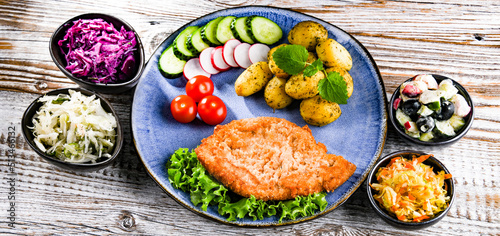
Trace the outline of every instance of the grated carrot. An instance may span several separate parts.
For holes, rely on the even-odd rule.
[[[423,155],[417,158],[417,163],[421,163],[428,159],[430,157],[434,155],[430,154],[428,155]]]
[[[389,167],[398,160],[402,158],[399,156],[397,157],[396,157],[392,159],[391,160],[387,167]]]
[[[429,219],[430,217],[426,215],[422,215],[422,216],[414,218],[413,221],[414,222],[419,222],[426,219]]]
[[[442,211],[449,205],[450,197],[446,195],[448,188],[447,184],[442,182],[446,178],[451,178],[451,175],[444,174],[444,170],[437,173],[434,172],[432,166],[421,163],[433,155],[423,155],[419,157],[413,156],[411,160],[406,159],[402,157],[396,157],[391,160],[387,167],[380,168],[377,174],[378,185],[374,186],[370,185],[375,191],[379,192],[373,196],[380,204],[384,208],[388,211],[394,213],[398,219],[407,222],[415,221],[418,222],[429,218]]]

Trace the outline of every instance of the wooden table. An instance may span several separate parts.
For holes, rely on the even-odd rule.
[[[215,0],[85,1],[18,1],[0,0],[0,157],[2,161],[0,168],[0,234],[135,234],[224,235],[237,234],[258,235],[281,234],[314,235],[363,235],[368,234],[439,235],[500,235],[500,84],[500,6],[498,1],[479,0],[405,1],[311,1]],[[48,44],[50,36],[61,23],[76,15],[92,12],[105,12],[127,20],[138,32],[144,44],[147,59],[166,37],[184,24],[213,11],[249,4],[282,7],[314,16],[334,24],[356,37],[370,52],[379,67],[389,98],[400,83],[417,73],[435,73],[452,77],[466,88],[472,96],[476,110],[475,120],[471,129],[458,143],[446,148],[421,148],[404,144],[390,125],[383,155],[402,149],[418,149],[439,156],[453,174],[456,187],[456,201],[446,217],[436,225],[421,231],[403,231],[387,225],[370,208],[363,184],[343,205],[322,217],[294,225],[264,228],[243,228],[221,224],[197,215],[186,209],[173,200],[148,176],[133,146],[130,125],[131,102],[133,91],[118,95],[104,95],[114,104],[125,127],[125,148],[120,158],[111,166],[93,173],[77,173],[56,168],[43,160],[30,149],[21,134],[21,116],[29,104],[40,94],[59,88],[76,86],[57,69],[49,56]],[[7,164],[9,132],[15,136],[15,192],[11,194],[9,170]],[[10,227],[8,215],[15,212],[15,228]],[[14,211],[9,205],[14,202]]]

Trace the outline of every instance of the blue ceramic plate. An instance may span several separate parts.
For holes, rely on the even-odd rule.
[[[293,11],[268,7],[252,6],[222,10],[205,16],[191,22],[170,35],[156,50],[147,64],[135,92],[132,109],[132,132],[137,151],[147,170],[152,177],[171,197],[192,211],[224,223],[246,226],[263,226],[289,224],[311,219],[335,209],[349,197],[359,187],[382,152],[387,130],[386,94],[380,74],[374,61],[365,48],[353,37],[344,31],[322,20]],[[217,16],[240,16],[261,15],[274,21],[283,29],[284,37],[277,44],[287,42],[286,36],[293,26],[299,22],[309,20],[316,21],[324,25],[329,32],[329,37],[335,39],[349,51],[353,60],[353,66],[350,73],[354,81],[354,92],[346,105],[341,105],[342,114],[338,120],[324,127],[310,126],[312,133],[318,142],[324,143],[330,153],[342,156],[357,166],[354,175],[340,187],[327,195],[328,207],[312,216],[278,223],[278,217],[271,217],[255,221],[249,218],[228,222],[225,217],[218,214],[216,205],[209,208],[206,212],[191,203],[189,194],[173,188],[169,182],[165,166],[171,154],[179,148],[195,148],[200,144],[202,139],[213,134],[214,126],[207,125],[198,118],[190,124],[182,124],[175,121],[169,112],[169,104],[177,96],[185,93],[186,80],[182,77],[175,79],[167,79],[162,76],[157,66],[158,60],[162,52],[185,27],[193,25],[202,26]],[[232,120],[262,116],[271,116],[284,118],[300,126],[306,125],[299,112],[299,102],[295,102],[289,108],[274,111],[266,105],[262,92],[248,97],[240,97],[235,94],[234,81],[244,69],[234,68],[211,77],[216,87],[214,95],[222,98],[228,108],[227,116],[223,124],[227,124]]]

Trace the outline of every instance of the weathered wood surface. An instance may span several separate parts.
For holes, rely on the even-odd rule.
[[[2,162],[0,166],[0,234],[150,234],[264,235],[273,234],[323,235],[500,235],[500,97],[500,2],[484,0],[402,1],[373,1],[363,0],[341,1],[202,0],[164,1],[48,1],[42,0],[12,1],[0,0],[0,158]],[[112,166],[94,173],[77,173],[58,169],[39,158],[26,144],[20,132],[21,114],[38,95],[56,88],[76,86],[54,66],[48,51],[48,41],[53,31],[64,21],[76,15],[91,12],[106,12],[127,20],[138,32],[144,44],[147,58],[168,35],[188,22],[213,11],[243,5],[266,5],[287,8],[317,17],[336,25],[355,36],[371,53],[379,67],[389,97],[401,82],[418,73],[434,73],[450,76],[465,86],[473,97],[476,115],[472,128],[462,140],[448,148],[426,148],[406,146],[390,127],[383,155],[402,149],[419,149],[439,156],[454,175],[457,198],[447,217],[437,224],[424,230],[409,232],[387,226],[369,207],[363,184],[343,205],[323,217],[295,225],[265,228],[242,228],[220,224],[195,214],[176,203],[148,176],[134,149],[130,129],[130,114],[133,92],[117,95],[106,95],[116,108],[125,128],[125,148],[121,157]],[[15,197],[16,228],[8,227],[9,193],[10,189],[7,163],[9,132],[15,129],[16,176]]]

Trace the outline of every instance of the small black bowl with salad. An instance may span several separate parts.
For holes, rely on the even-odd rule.
[[[28,144],[37,154],[50,163],[62,168],[77,171],[94,171],[105,167],[112,163],[118,156],[123,145],[123,131],[116,113],[110,103],[101,96],[90,91],[80,88],[66,88],[51,91],[41,96],[31,103],[23,115],[22,120],[22,132]]]
[[[110,15],[99,13],[90,13],[76,16],[63,23],[53,34],[50,40],[49,49],[52,58],[56,65],[67,77],[82,87],[96,92],[105,93],[119,93],[124,92],[132,88],[137,84],[142,73],[145,63],[144,49],[141,41],[137,33],[130,24],[121,19]]]
[[[455,198],[453,176],[440,160],[432,154],[428,154],[419,151],[405,150],[391,153],[381,159],[374,165],[367,178],[367,184],[366,188],[369,201],[372,208],[385,222],[395,227],[408,230],[419,230],[434,225],[445,217],[452,206]]]
[[[419,74],[403,82],[395,91],[390,101],[389,119],[399,136],[409,143],[427,146],[434,146],[449,145],[461,139],[468,131],[472,125],[474,117],[474,106],[470,96],[464,87],[452,79],[445,76],[433,74]]]

